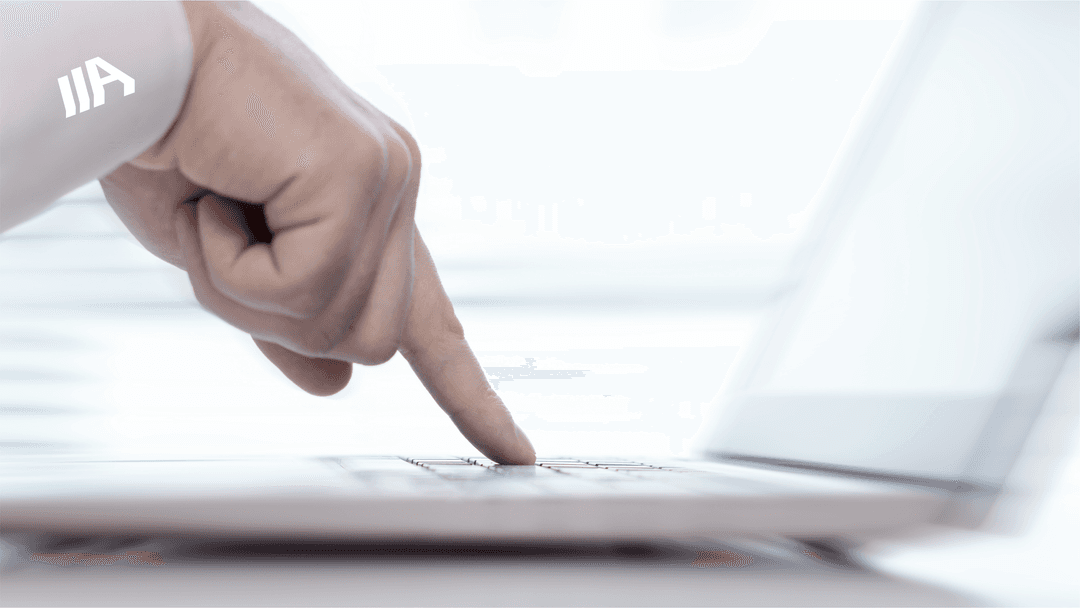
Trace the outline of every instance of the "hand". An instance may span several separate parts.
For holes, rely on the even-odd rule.
[[[472,353],[413,221],[420,171],[420,153],[408,132],[349,89],[293,34],[247,3],[185,2],[194,48],[193,71],[186,99],[174,124],[161,140],[137,158],[100,180],[107,199],[138,240],[157,256],[187,271],[200,304],[253,337],[261,351],[301,388],[321,396],[339,391],[349,382],[352,363],[380,364],[400,350],[433,396],[467,438],[484,454],[503,463],[531,464],[535,459],[532,447],[489,384]]]

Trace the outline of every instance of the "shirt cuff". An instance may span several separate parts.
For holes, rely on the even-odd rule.
[[[52,2],[2,3],[3,38],[0,51],[0,232],[44,210],[51,202],[80,185],[104,175],[143,152],[164,135],[179,113],[191,77],[193,50],[186,14],[179,2]]]

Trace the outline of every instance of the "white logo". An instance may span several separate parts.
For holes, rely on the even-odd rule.
[[[123,96],[134,94],[135,80],[100,57],[96,57],[85,61],[87,73],[93,93],[93,108],[105,104],[104,85],[109,83],[118,81],[123,83]],[[79,101],[79,113],[84,112],[90,109],[89,96],[81,65],[71,70],[71,75]],[[73,117],[76,113],[76,107],[69,79],[67,75],[57,78],[66,110],[66,117]],[[104,78],[99,74],[99,69],[107,74]]]

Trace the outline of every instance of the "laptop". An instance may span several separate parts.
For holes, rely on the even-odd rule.
[[[471,454],[328,455],[324,457],[153,461],[100,461],[43,458],[0,464],[0,528],[6,533],[232,536],[313,540],[430,540],[637,539],[763,535],[801,539],[868,538],[891,535],[932,522],[974,526],[986,516],[1077,339],[1080,178],[1076,4],[942,3],[915,10],[870,92],[814,204],[816,219],[761,330],[724,383],[696,440],[696,458],[642,459],[624,455],[542,453],[535,466],[504,466]]]

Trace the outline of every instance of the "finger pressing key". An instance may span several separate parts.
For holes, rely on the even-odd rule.
[[[443,288],[428,250],[417,231],[414,238],[415,271],[412,297],[399,349],[435,400],[469,441],[485,455],[502,464],[534,464],[536,452],[525,434],[514,422],[510,413],[490,385],[464,337],[463,329]]]

